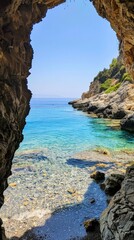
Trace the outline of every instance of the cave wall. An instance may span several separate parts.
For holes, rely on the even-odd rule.
[[[11,169],[12,161],[14,154],[20,143],[23,139],[22,131],[24,127],[25,123],[25,119],[30,109],[29,103],[31,97],[31,93],[27,86],[27,78],[30,74],[29,70],[31,66],[33,55],[33,50],[30,44],[30,36],[33,24],[38,23],[46,14],[48,8],[53,7],[53,1],[49,0],[48,1],[40,0],[1,0],[0,3],[0,58],[1,62],[0,67],[0,134],[0,207],[2,206],[4,201],[3,192],[7,186],[7,179],[11,174]],[[64,1],[55,0],[55,5],[60,3]]]
[[[123,181],[121,189],[115,195],[110,202],[108,206],[102,214],[100,220],[100,226],[101,230],[102,240],[134,240],[134,165],[130,167],[129,167],[126,172],[125,180]]]
[[[1,35],[0,42],[0,58],[1,62],[0,69],[0,87],[1,91],[0,96],[0,206],[2,206],[4,200],[3,197],[3,192],[7,186],[7,179],[11,172],[12,160],[15,152],[23,138],[22,131],[25,124],[25,119],[30,109],[29,104],[31,93],[28,89],[27,84],[27,78],[29,75],[29,68],[30,70],[33,56],[33,51],[30,42],[30,35],[33,25],[41,20],[46,14],[47,10],[61,3],[65,2],[65,0],[0,0],[0,31]],[[134,79],[134,2],[125,0],[92,0],[93,3],[99,14],[103,17],[107,18],[114,30],[115,30],[120,41],[121,49],[124,58],[124,62],[128,70]]]
[[[94,0],[92,1],[98,13],[101,17],[105,18],[110,22],[111,26],[114,30],[115,31],[120,42],[120,49],[123,55],[124,64],[125,64],[127,70],[131,75],[134,80],[134,1],[132,0]],[[112,46],[112,41],[111,43],[111,48]]]

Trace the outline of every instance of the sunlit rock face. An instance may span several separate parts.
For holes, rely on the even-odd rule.
[[[110,23],[112,27],[115,31],[117,34],[118,39],[120,40],[121,50],[123,54],[124,63],[128,72],[132,74],[133,80],[134,78],[134,1],[132,0],[94,0],[92,1],[97,11],[102,17],[107,19]],[[111,43],[111,48],[112,46],[112,41]]]
[[[31,96],[31,94],[27,87],[27,79],[31,65],[33,54],[32,48],[30,44],[30,35],[33,25],[41,20],[46,14],[48,8],[51,8],[65,1],[63,0],[0,0],[0,30],[1,34],[0,49],[0,58],[1,62],[0,67],[0,90],[1,88],[0,97],[0,207],[3,203],[3,192],[7,186],[7,179],[11,172],[12,159],[15,151],[18,147],[23,138],[22,133],[25,123],[25,119],[29,111],[29,103]],[[98,12],[102,17],[106,17],[110,22],[117,35],[120,40],[125,63],[128,70],[134,78],[134,65],[133,67],[134,59],[134,5],[133,1],[109,0],[94,0],[93,2]],[[105,216],[106,221],[109,212]],[[125,237],[120,239],[126,239]]]
[[[133,200],[134,192],[134,166],[128,170],[124,181],[121,189],[115,196],[110,203],[108,208],[104,212],[101,217],[100,222],[102,238],[104,240],[114,240],[118,239],[125,240],[130,240],[134,239],[134,198]],[[116,31],[118,39],[120,40],[120,46],[123,56],[124,63],[128,72],[129,72],[134,80],[134,0],[108,0],[110,1],[104,0],[93,0],[93,3],[97,11],[102,17],[106,18],[111,24],[112,28]],[[127,122],[123,123],[128,126]],[[125,130],[125,126],[123,124],[124,128]]]

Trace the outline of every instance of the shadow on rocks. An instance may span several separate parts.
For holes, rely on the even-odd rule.
[[[44,225],[35,227],[32,228],[27,231],[20,237],[19,238],[15,236],[10,239],[11,240],[16,240],[20,239],[21,240],[90,240],[101,240],[99,225],[87,233],[83,223],[89,219],[94,218],[99,219],[99,217],[102,212],[106,207],[107,206],[105,193],[101,190],[100,186],[93,181],[91,179],[91,183],[90,183],[86,192],[83,197],[83,200],[79,203],[78,203],[71,205],[66,205],[52,213],[49,219],[47,219],[44,223]],[[79,159],[79,165],[78,162],[73,162],[73,166],[76,166],[81,168],[81,164]],[[95,200],[92,204],[90,200],[91,198],[95,199]],[[82,165],[82,167],[86,167],[88,165]],[[68,162],[69,164],[71,160],[69,158]]]

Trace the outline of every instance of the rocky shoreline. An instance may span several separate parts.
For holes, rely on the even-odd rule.
[[[100,224],[101,238],[104,240],[113,240],[117,239],[134,240],[134,186],[134,162],[133,165],[127,169],[125,176],[112,174],[110,178],[106,180],[102,186],[106,193],[110,193],[112,192],[116,195],[111,199],[109,204],[105,211],[102,214],[100,218]],[[89,97],[82,95],[81,99],[75,100],[69,103],[75,108],[79,110],[83,111],[89,114],[93,117],[113,119],[117,119],[120,120],[120,129],[134,133],[134,84],[129,82],[123,82],[118,90],[108,94],[105,92],[99,93]],[[90,88],[88,93],[90,93]],[[117,176],[119,177],[117,181]],[[116,189],[113,187],[116,186]]]
[[[80,99],[69,102],[69,103],[73,108],[86,112],[92,116],[96,116],[99,118],[103,118],[116,119],[120,120],[120,123],[121,129],[126,130],[132,132],[134,132],[134,84],[126,82],[121,85],[121,87],[115,92],[114,92],[107,94],[103,92],[95,95],[89,98]]]

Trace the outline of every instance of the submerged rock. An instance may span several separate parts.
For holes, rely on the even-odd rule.
[[[91,205],[93,203],[95,203],[95,199],[93,198],[91,198],[90,201]]]

